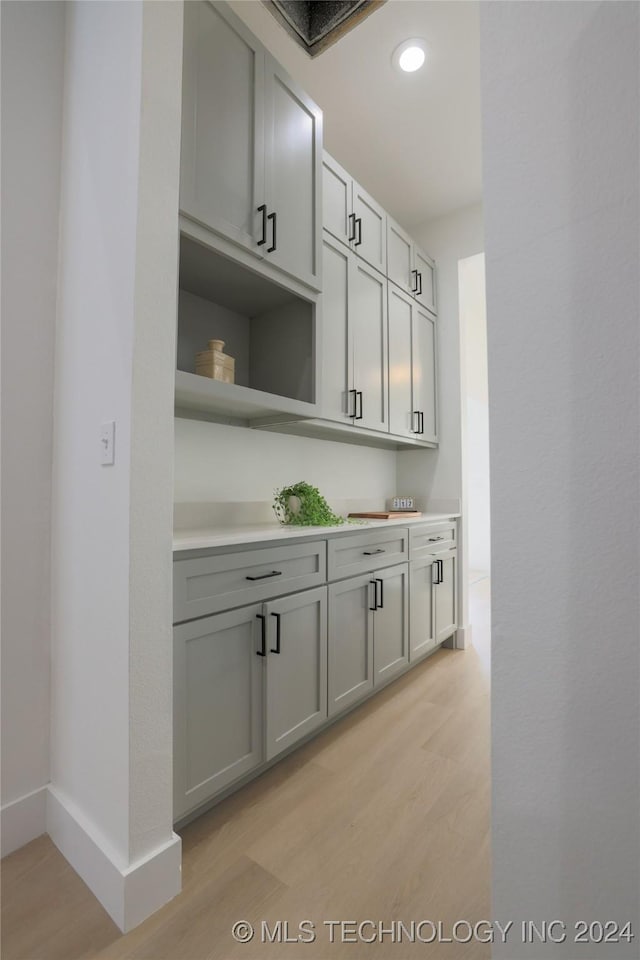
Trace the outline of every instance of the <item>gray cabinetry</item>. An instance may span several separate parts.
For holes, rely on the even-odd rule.
[[[409,569],[408,564],[400,564],[396,566],[375,572],[373,576],[376,586],[374,622],[374,686],[386,683],[405,668],[409,661],[409,638],[408,579]]]
[[[384,209],[324,150],[323,159],[323,227],[331,233],[333,237],[349,247],[362,259],[381,273],[386,274],[387,217]]]
[[[357,575],[406,561],[408,557],[408,533],[406,529],[394,526],[386,530],[377,530],[361,534],[356,534],[333,538],[328,541],[328,577],[330,581]]]
[[[450,551],[434,559],[434,598],[435,636],[436,644],[441,643],[452,635],[457,627],[457,551]]]
[[[328,707],[330,717],[349,707],[373,690],[373,647],[375,584],[371,573],[329,585],[328,598]]]
[[[387,278],[414,298],[422,306],[434,314],[437,312],[435,278],[435,265],[432,259],[418,247],[407,232],[388,216],[387,219]]]
[[[433,597],[434,586],[433,582],[434,578],[433,566],[435,561],[431,555],[411,561],[410,574],[410,662],[415,662],[420,659],[433,649],[436,645]]]
[[[255,654],[260,648],[260,622],[258,618],[261,608],[259,604],[174,627],[174,814],[177,819],[259,765],[263,759],[262,707],[263,673],[261,659]]]
[[[185,5],[183,114],[180,207],[183,214],[313,288],[320,289],[321,185],[322,113],[312,100],[294,83],[227,5],[209,0],[193,0]]]
[[[435,319],[418,305],[414,299],[392,284],[388,286],[389,355],[389,425],[391,434],[416,438],[437,442],[436,326]]]
[[[323,587],[266,603],[264,610],[266,633],[266,675],[265,730],[266,760],[271,759],[322,724],[327,719],[327,588]]]
[[[388,360],[386,279],[325,232],[323,241],[324,273],[324,288],[321,302],[323,337],[322,360],[322,410],[324,418],[374,430],[388,432]]]

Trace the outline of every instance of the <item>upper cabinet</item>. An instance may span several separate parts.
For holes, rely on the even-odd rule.
[[[390,283],[388,289],[389,357],[389,416],[390,432],[397,436],[404,436],[434,443],[438,440],[437,432],[436,327],[435,318],[417,304],[413,298]]]
[[[409,235],[391,218],[387,216],[387,275],[389,279],[428,310],[435,314],[437,311],[436,304],[435,265],[432,259],[417,246]]]
[[[322,114],[317,106],[291,79],[226,5],[208,0],[185,3],[181,178],[180,207],[183,215],[312,288],[319,291],[321,272],[321,200]]]
[[[386,245],[387,241],[386,212],[325,150],[323,157],[323,226],[333,236],[356,252],[362,259],[382,273],[386,275]]]

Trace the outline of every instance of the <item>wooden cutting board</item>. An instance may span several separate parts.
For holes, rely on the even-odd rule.
[[[416,518],[422,516],[421,511],[383,511],[381,512],[373,512],[351,513],[347,514],[351,518],[388,519]]]

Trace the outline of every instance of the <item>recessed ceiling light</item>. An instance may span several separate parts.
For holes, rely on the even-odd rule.
[[[412,38],[401,43],[394,51],[392,57],[392,62],[394,66],[404,72],[415,72],[423,66],[426,56],[426,45],[424,40],[420,38]]]

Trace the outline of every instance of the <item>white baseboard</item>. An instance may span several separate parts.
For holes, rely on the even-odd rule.
[[[181,840],[176,834],[165,844],[134,864],[126,866],[118,862],[118,856],[104,841],[98,838],[81,816],[60,794],[54,787],[50,786],[46,806],[46,828],[53,842],[91,890],[120,929],[125,933],[132,929],[179,893],[181,889]]]
[[[456,632],[455,643],[455,649],[466,649],[472,644],[472,625],[469,624],[464,627],[459,627]]]
[[[46,832],[46,815],[47,787],[46,785],[14,801],[3,806],[0,813],[1,850],[0,855],[4,857],[39,836]]]

